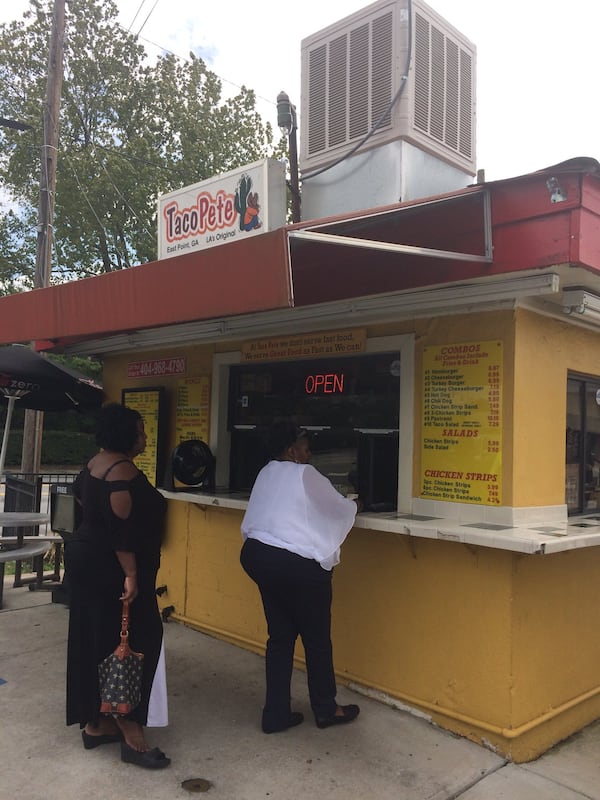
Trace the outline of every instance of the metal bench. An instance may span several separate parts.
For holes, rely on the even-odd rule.
[[[1,541],[2,546],[9,545],[8,549],[0,549],[0,610],[2,607],[5,563],[14,561],[16,562],[31,559],[45,555],[51,548],[55,540],[60,540],[61,537],[54,537],[37,536],[24,538],[22,545],[10,548],[10,544],[16,544],[16,537],[4,537]]]

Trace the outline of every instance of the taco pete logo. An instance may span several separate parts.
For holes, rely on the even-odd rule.
[[[260,234],[264,231],[272,231],[284,226],[286,222],[287,191],[284,165],[275,159],[267,158],[257,162],[159,196],[158,201],[158,259],[174,257]]]
[[[171,242],[195,235],[202,235],[206,233],[232,226],[236,220],[237,214],[234,203],[234,196],[221,190],[213,197],[210,192],[204,191],[198,194],[195,205],[187,208],[179,209],[178,203],[174,201],[166,205],[163,210],[166,226],[166,241]]]
[[[259,229],[261,225],[259,215],[260,209],[258,192],[252,192],[252,179],[245,174],[240,179],[233,195],[220,189],[214,196],[208,191],[203,191],[198,194],[194,205],[180,209],[177,200],[167,203],[163,209],[166,241],[172,246],[167,248],[167,253],[198,246],[198,237],[205,236],[207,243],[234,238],[236,234],[235,223],[239,219],[239,231],[246,232]]]

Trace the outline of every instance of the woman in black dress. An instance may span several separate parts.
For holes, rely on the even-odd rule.
[[[74,491],[82,504],[82,522],[65,549],[65,564],[70,586],[70,611],[67,666],[67,725],[79,723],[85,749],[91,749],[103,744],[121,741],[121,760],[154,769],[166,767],[171,761],[157,748],[149,748],[144,735],[151,693],[161,690],[166,712],[166,687],[164,679],[164,660],[160,659],[162,643],[162,625],[155,590],[166,501],[131,461],[144,450],[146,440],[142,418],[137,411],[117,404],[109,404],[100,411],[95,441],[102,450],[89,461],[74,483]],[[133,650],[145,654],[141,703],[128,717],[115,718],[99,715],[98,664],[112,652],[119,643],[123,599],[130,602],[129,642]]]

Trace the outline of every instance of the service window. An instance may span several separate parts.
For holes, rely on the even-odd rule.
[[[398,442],[400,395],[400,365],[398,352],[321,359],[230,366],[228,428],[231,438],[230,465],[230,489],[247,492],[267,458],[262,446],[265,431],[274,420],[290,417],[310,433],[313,465],[327,476],[341,493],[347,494],[362,490],[371,506],[387,510],[396,507],[398,478]]]
[[[567,384],[566,466],[566,502],[569,514],[585,513],[600,510],[600,383],[598,379],[570,377]]]

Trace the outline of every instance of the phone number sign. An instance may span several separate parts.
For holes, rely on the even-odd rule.
[[[186,357],[166,357],[168,358],[144,360],[144,361],[130,362],[127,367],[127,378],[139,378],[181,375],[186,373]]]

